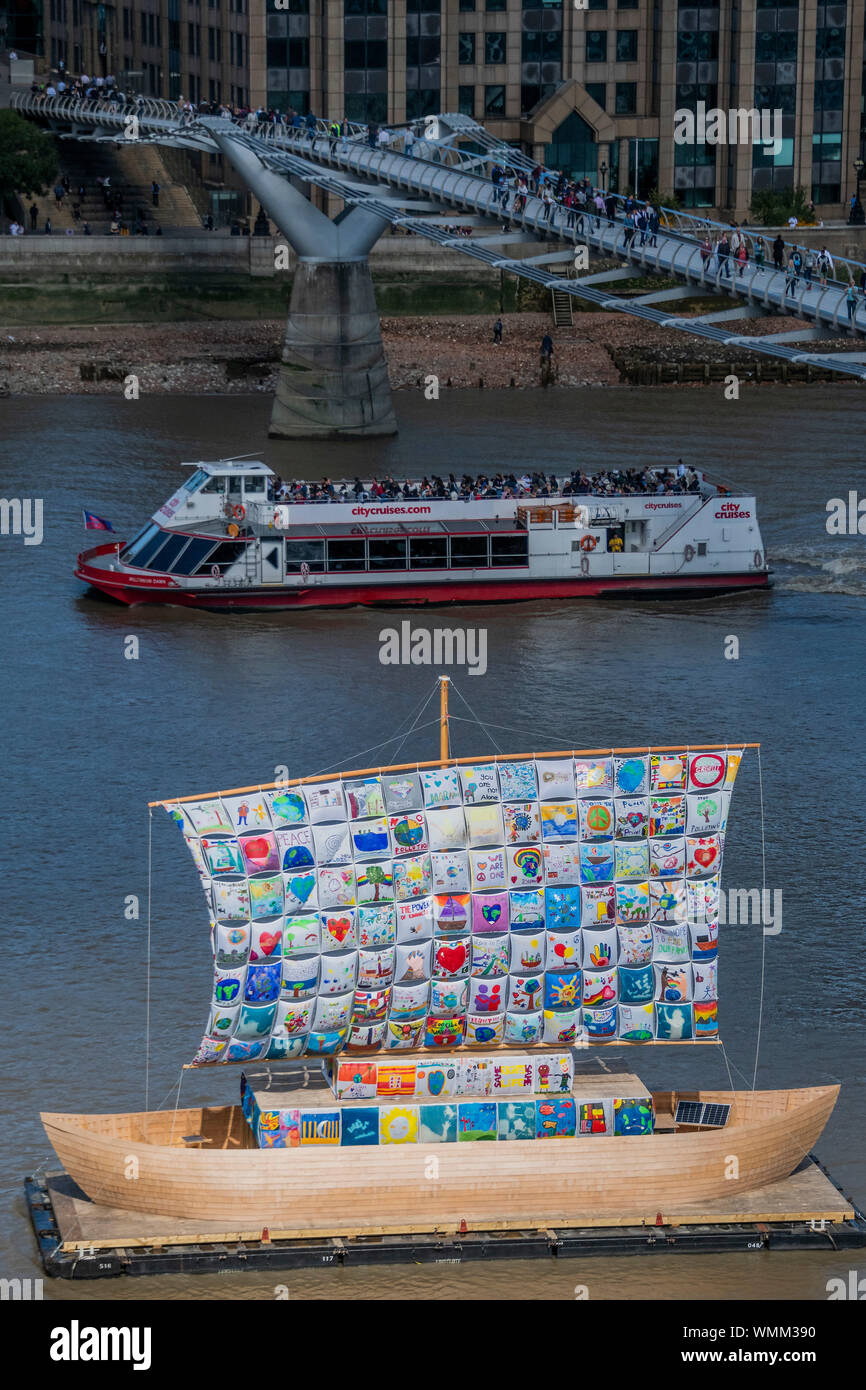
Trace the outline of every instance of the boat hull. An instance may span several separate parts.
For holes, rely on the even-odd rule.
[[[729,1124],[722,1130],[661,1132],[650,1136],[603,1136],[491,1144],[387,1145],[366,1148],[312,1147],[278,1150],[258,1150],[238,1107],[98,1116],[44,1113],[41,1117],[48,1137],[67,1172],[93,1202],[123,1210],[227,1223],[230,1229],[265,1227],[296,1232],[391,1229],[432,1230],[450,1226],[485,1227],[506,1219],[541,1226],[578,1218],[622,1215],[653,1222],[664,1209],[751,1191],[788,1176],[815,1145],[832,1111],[839,1089],[836,1085],[794,1090],[759,1092],[679,1092],[677,1098],[731,1104]],[[657,1113],[671,1107],[671,1096],[655,1095]],[[198,1146],[190,1148],[183,1138],[192,1134]]]
[[[378,607],[427,606],[592,598],[687,598],[770,588],[769,572],[676,576],[608,576],[556,580],[510,579],[497,581],[432,584],[352,584],[330,586],[185,589],[168,579],[157,585],[151,578],[133,583],[125,576],[113,576],[81,564],[75,576],[100,592],[126,605],[163,604],[215,611],[269,611],[373,606]]]

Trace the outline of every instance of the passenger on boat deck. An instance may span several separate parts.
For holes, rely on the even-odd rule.
[[[406,480],[401,484],[388,475],[365,484],[357,476],[351,485],[344,483],[336,485],[328,478],[312,483],[269,480],[269,496],[274,500],[297,503],[329,503],[426,499],[463,501],[483,499],[548,498],[588,495],[606,497],[640,494],[655,495],[695,493],[700,491],[700,480],[695,470],[678,459],[676,468],[614,469],[592,473],[577,469],[565,480],[539,472],[521,474],[464,475],[458,480],[452,472],[446,482],[439,475],[425,476],[419,481]]]

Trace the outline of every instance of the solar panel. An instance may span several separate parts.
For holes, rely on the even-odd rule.
[[[704,1113],[700,1122],[704,1126],[722,1128],[727,1122],[731,1108],[730,1104],[709,1103],[704,1106]]]
[[[690,1101],[678,1101],[675,1119],[677,1124],[683,1124],[696,1125],[701,1123],[701,1116],[704,1108],[703,1103]]]
[[[727,1104],[715,1103],[708,1103],[680,1100],[677,1104],[675,1120],[677,1124],[718,1128],[724,1127],[729,1117],[731,1106]]]

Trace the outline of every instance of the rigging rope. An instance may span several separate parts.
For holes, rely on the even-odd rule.
[[[403,730],[402,724],[395,732],[386,739],[353,755],[351,760],[359,759],[369,753],[378,751],[399,738]],[[435,694],[435,689],[423,700],[415,712],[408,717],[409,721],[418,719]],[[339,762],[323,768],[312,776],[318,777],[345,765],[346,759],[342,757]],[[404,742],[409,733],[416,731],[416,726],[412,725],[406,733],[400,745]],[[425,725],[420,727],[430,727],[426,723]]]
[[[478,717],[462,693],[456,686],[452,686],[454,693],[458,695],[468,710],[473,720],[490,739],[499,754],[503,754],[503,750],[495,738],[490,731],[490,726],[486,726]],[[462,722],[471,722],[460,716],[452,716]]]
[[[430,693],[415,717],[415,721],[410,728],[406,731],[401,740],[393,755],[395,763],[398,761],[398,756],[410,735],[421,728],[417,721],[418,721],[439,690],[438,681],[434,686]],[[439,720],[428,721],[431,724],[438,724]],[[422,727],[429,727],[428,724]]]
[[[151,912],[152,890],[152,838],[153,816],[152,808],[149,808],[148,823],[147,882],[147,957],[146,980],[146,1024],[145,1055],[145,1110],[148,1110],[149,1094],[151,982]]]
[[[764,999],[766,959],[766,941],[767,935],[763,921],[766,899],[766,855],[764,805],[761,751],[760,744],[757,750],[758,766],[761,837],[762,881],[760,922],[762,938],[760,995],[754,1066],[752,1082],[752,1090],[756,1090],[756,1081],[758,1068],[762,1026]]]

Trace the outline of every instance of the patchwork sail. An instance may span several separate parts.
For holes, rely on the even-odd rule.
[[[178,823],[197,866],[211,918],[214,984],[208,1024],[194,1065],[449,1048],[560,1048],[585,1044],[713,1041],[719,1038],[717,975],[720,876],[730,800],[743,749],[719,747],[514,756],[406,766],[162,803]]]

